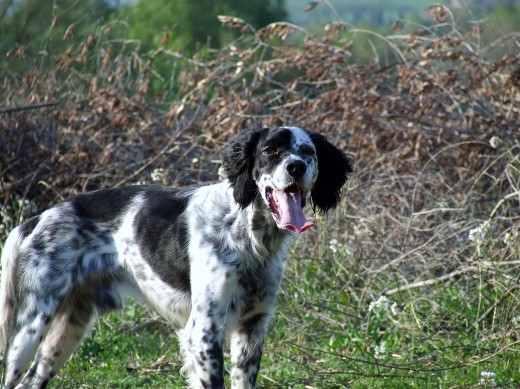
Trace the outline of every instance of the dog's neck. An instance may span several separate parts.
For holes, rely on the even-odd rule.
[[[261,196],[257,196],[251,205],[244,210],[248,213],[249,227],[252,230],[250,235],[252,239],[251,244],[255,252],[262,258],[266,259],[286,252],[286,246],[290,245],[295,240],[296,236],[289,231],[278,227],[271,214],[271,212],[264,202]]]

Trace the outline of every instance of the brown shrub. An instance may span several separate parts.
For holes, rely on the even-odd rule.
[[[364,34],[340,23],[326,25],[323,37],[282,22],[254,32],[249,26],[238,40],[203,59],[189,57],[159,49],[146,61],[124,43],[119,51],[112,43],[92,55],[101,60],[98,68],[88,74],[84,49],[68,50],[56,64],[57,69],[4,77],[4,100],[8,107],[16,107],[21,99],[29,103],[55,101],[59,104],[38,109],[13,109],[0,115],[1,203],[7,204],[15,197],[31,198],[42,208],[72,194],[103,187],[149,181],[152,170],[161,168],[168,174],[166,182],[173,185],[190,185],[217,180],[221,146],[253,118],[262,118],[267,127],[288,123],[323,133],[352,156],[357,172],[348,192],[348,216],[352,223],[344,224],[345,214],[329,218],[338,227],[331,233],[344,238],[355,235],[356,255],[384,269],[404,267],[411,280],[424,271],[442,274],[468,260],[463,251],[457,251],[479,219],[487,219],[497,201],[520,188],[518,169],[520,114],[519,72],[520,54],[508,45],[519,37],[514,34],[480,50],[474,38],[436,26],[390,37],[375,36],[382,44],[381,54],[366,64],[355,64],[350,50],[355,34]],[[496,213],[500,234],[518,224],[518,199],[514,196]],[[160,79],[154,67],[157,63],[173,70],[169,78]],[[232,27],[243,28],[239,19],[222,19]],[[492,136],[503,143],[496,149],[489,144]]]

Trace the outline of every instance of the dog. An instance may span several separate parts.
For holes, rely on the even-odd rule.
[[[274,309],[276,294],[282,278],[286,252],[296,237],[314,224],[304,216],[303,208],[309,200],[314,211],[325,213],[338,205],[342,188],[353,169],[348,157],[320,134],[295,127],[264,128],[256,122],[223,148],[223,166],[227,179],[221,183],[193,188],[176,189],[153,185],[128,186],[100,190],[70,198],[20,225],[11,232],[3,247],[0,299],[0,348],[4,350],[2,388],[43,388],[65,363],[81,341],[94,314],[121,309],[124,297],[129,296],[147,303],[169,322],[176,325],[185,361],[184,370],[192,388],[224,388],[224,341],[229,338],[232,388],[255,388],[266,330]]]

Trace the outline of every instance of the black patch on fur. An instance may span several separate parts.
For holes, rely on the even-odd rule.
[[[44,312],[44,313],[41,314],[41,318],[45,325],[49,325],[52,319],[52,317],[51,315]]]
[[[336,207],[340,201],[340,194],[342,186],[347,182],[348,176],[353,170],[350,161],[344,153],[326,140],[324,136],[318,133],[309,133],[310,136],[316,148],[318,163],[318,175],[317,180],[311,192],[311,198],[315,209],[318,208],[322,213],[326,213],[327,211]]]
[[[88,324],[92,315],[93,311],[92,301],[90,296],[80,294],[73,297],[72,303],[74,304],[74,308],[71,313],[69,319],[69,324],[80,327],[86,327]]]
[[[256,160],[257,164],[261,161],[261,167],[262,165],[267,172],[273,172],[285,157],[292,152],[291,148],[291,144],[293,133],[289,128],[282,127],[272,130],[270,130],[260,146]],[[275,151],[268,154],[264,154],[263,151],[268,148],[269,148]]]
[[[161,279],[176,289],[186,292],[190,292],[190,267],[188,255],[188,228],[184,213],[188,203],[189,197],[186,191],[182,191],[156,186],[149,189],[145,195],[145,200],[135,218],[134,225],[136,232],[136,239],[141,251],[141,254]]]
[[[240,327],[240,331],[250,336],[259,323],[263,320],[264,316],[264,314],[263,313],[259,313],[254,315],[243,322]]]
[[[27,237],[34,229],[40,220],[41,215],[39,215],[29,219],[23,223],[19,226],[20,229],[20,233],[23,238]]]
[[[243,209],[250,205],[255,198],[258,192],[258,188],[253,178],[253,169],[257,153],[256,149],[260,139],[268,133],[269,129],[263,128],[259,121],[254,121],[247,131],[236,138],[223,149],[223,167],[226,175],[231,183],[235,200],[240,206]]]
[[[134,197],[146,190],[146,187],[136,185],[114,188],[104,189],[83,194],[69,199],[64,202],[73,206],[76,215],[80,218],[82,222],[90,222],[107,224],[107,228],[115,228],[119,222],[121,217]],[[82,226],[88,230],[93,228],[88,224]],[[114,218],[115,214],[119,217]]]
[[[33,378],[36,373],[37,369],[37,365],[35,363],[29,370],[26,374],[28,378]]]
[[[282,162],[285,159],[292,153],[292,142],[293,132],[288,128],[283,127],[272,130],[270,130],[257,146],[253,173],[254,179],[258,179],[263,174],[271,175]]]

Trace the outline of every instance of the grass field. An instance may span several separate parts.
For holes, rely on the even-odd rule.
[[[352,277],[359,278],[368,272],[347,265],[346,253],[331,250],[326,240],[317,244],[319,258],[302,258],[300,247],[296,247],[288,262],[288,276],[284,282],[276,316],[271,326],[258,387],[303,388],[480,388],[484,387],[517,388],[520,382],[518,339],[492,329],[505,326],[513,333],[518,331],[518,300],[507,301],[507,296],[482,286],[482,279],[461,279],[441,286],[426,286],[385,298],[371,299],[379,292],[372,281],[357,280],[358,287],[348,285]],[[54,383],[54,387],[117,388],[148,387],[152,388],[181,387],[184,383],[178,372],[182,363],[174,333],[170,327],[138,305],[130,303],[125,311],[103,318],[94,325],[93,332]],[[484,379],[485,372],[495,373],[494,379]],[[323,233],[314,233],[313,239],[324,239]],[[514,283],[508,287],[511,293]]]
[[[355,173],[344,191],[342,206],[325,217],[316,215],[316,227],[306,232],[290,253],[275,315],[269,331],[258,384],[260,388],[520,388],[520,111],[519,34],[514,32],[483,43],[478,25],[465,32],[458,30],[448,9],[432,8],[430,25],[418,27],[412,23],[388,37],[335,22],[313,32],[283,22],[253,33],[241,19],[224,19],[225,26],[243,31],[238,39],[224,48],[191,57],[163,50],[142,54],[136,42],[114,37],[107,27],[94,30],[81,46],[42,60],[33,70],[19,74],[16,65],[30,63],[21,51],[14,53],[2,78],[0,122],[0,241],[18,223],[68,196],[98,188],[157,181],[167,185],[194,185],[217,181],[222,146],[253,118],[262,118],[266,126],[292,124],[323,133],[355,161]],[[49,388],[178,388],[186,383],[179,372],[182,363],[175,332],[154,313],[130,301],[125,310],[95,320],[90,334]],[[356,62],[357,43],[370,60]]]
[[[416,290],[390,296],[387,301],[378,297],[379,305],[363,293],[376,296],[378,291],[358,279],[359,287],[348,286],[349,278],[362,276],[367,270],[357,273],[353,267],[345,267],[345,259],[332,252],[326,242],[321,242],[321,257],[310,259],[302,258],[298,246],[288,260],[288,277],[284,282],[276,316],[271,326],[259,380],[259,387],[306,388],[517,388],[520,382],[518,339],[504,332],[493,331],[493,327],[508,327],[513,334],[518,330],[518,300],[506,301],[508,297],[482,286],[482,279],[458,280],[443,286],[425,286]],[[178,344],[170,327],[138,305],[130,304],[124,313],[103,318],[94,325],[93,334],[78,351],[52,387],[119,388],[149,387],[153,388],[180,387],[184,384],[178,372],[182,362],[178,352]],[[494,379],[484,379],[485,372],[495,373]],[[491,309],[490,319],[482,320]],[[359,306],[360,300],[367,303]]]

